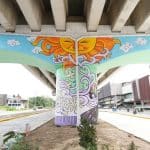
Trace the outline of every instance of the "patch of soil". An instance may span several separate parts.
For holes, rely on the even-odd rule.
[[[31,132],[31,133],[26,139],[28,143],[38,146],[40,150],[82,150],[82,149],[78,144],[79,139],[78,134],[77,128],[73,128],[69,126],[65,127],[56,127],[54,124],[54,120],[51,120],[37,129]],[[100,120],[98,124],[96,125],[97,135],[98,150],[101,150],[103,145],[107,144],[111,148],[108,150],[126,150],[128,149],[128,145],[133,141],[138,148],[138,150],[150,150],[150,143],[144,141],[132,135],[120,130],[113,126],[101,120]]]

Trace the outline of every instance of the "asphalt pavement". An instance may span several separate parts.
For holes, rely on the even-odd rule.
[[[0,122],[0,146],[2,143],[3,139],[3,135],[8,132],[10,131],[25,132],[26,127],[27,123],[30,127],[30,129],[31,131],[35,129],[45,123],[52,119],[54,116],[54,112],[52,109],[51,111],[41,112],[41,113],[28,116],[20,117],[22,118],[17,118],[15,119],[2,122]]]
[[[118,111],[116,112],[100,110],[99,111],[99,119],[103,120],[113,125],[122,130],[134,135],[135,136],[140,138],[148,142],[150,142],[150,115],[144,114],[135,114],[137,115],[130,113]]]

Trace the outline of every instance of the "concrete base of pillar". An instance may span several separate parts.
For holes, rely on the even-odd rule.
[[[81,118],[85,118],[86,119],[91,123],[93,124],[97,124],[98,116],[98,107],[94,107],[96,108],[93,108],[86,112],[81,115]]]
[[[55,119],[55,125],[58,126],[76,126],[77,122],[77,116],[56,116]]]

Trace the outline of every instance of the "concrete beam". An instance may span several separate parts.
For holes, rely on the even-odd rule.
[[[111,74],[112,76],[112,72],[113,73],[120,67],[117,67],[110,69],[107,71],[99,75],[98,80],[98,85],[108,78]]]
[[[24,65],[23,66],[36,77],[49,88],[54,91],[55,91],[55,87],[51,84],[49,83],[47,77],[46,79],[43,73],[42,75],[42,73],[38,68],[30,66]]]
[[[5,0],[0,0],[0,22],[2,26],[3,26],[6,31],[11,31],[9,32],[15,31],[16,23],[16,12],[13,6],[11,1]]]
[[[69,14],[68,15],[69,11],[68,8],[69,10],[68,5],[68,0],[64,0],[65,2],[66,15],[68,16]]]
[[[51,76],[49,72],[43,69],[39,68],[39,69],[49,81],[56,89],[56,83],[55,79]]]
[[[112,4],[109,11],[110,16],[112,24],[112,31],[121,31],[125,24],[129,18],[131,14],[139,2],[141,0],[122,0],[124,1],[120,0],[113,0]]]
[[[136,31],[139,32],[145,32],[149,30],[150,28],[150,1],[148,0],[141,0],[137,7],[136,8],[133,14],[132,18],[135,25]]]
[[[86,25],[86,23],[68,22],[66,27],[66,31],[64,32],[60,31],[56,31],[55,26],[53,25],[42,25],[41,30],[40,32],[35,32],[31,31],[28,25],[16,25],[16,29],[14,34],[20,34],[33,36],[37,35],[54,36],[66,36],[71,37],[75,39],[81,38],[81,36],[99,36],[97,37],[104,36],[116,36],[127,35],[144,36],[150,36],[150,35],[148,31],[147,34],[140,33],[136,33],[135,28],[135,26],[126,26],[122,29],[120,33],[116,32],[112,32],[111,27],[110,25],[99,25],[97,31],[98,32],[87,32]],[[0,26],[0,33],[3,34],[9,34],[11,33],[6,33],[4,29]]]
[[[85,7],[86,11],[87,25],[87,30],[90,31],[96,31],[98,27],[102,14],[105,3],[106,0],[90,0],[86,2],[85,5],[86,5]]]
[[[50,0],[51,4],[52,11],[55,24],[56,30],[63,31],[65,31],[66,27],[66,18],[67,10],[66,6],[67,8],[66,4],[67,4],[65,0]]]
[[[23,14],[31,29],[31,30],[35,31],[39,31],[41,30],[42,16],[42,10],[41,1],[39,0],[16,0],[18,4],[21,9]]]

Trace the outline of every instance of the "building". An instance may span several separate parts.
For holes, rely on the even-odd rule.
[[[140,102],[142,105],[147,104],[145,105],[150,105],[150,76],[148,75],[146,76],[145,76],[137,80],[133,81],[133,91],[134,99],[136,103]]]
[[[7,103],[7,94],[0,94],[0,105],[6,105]]]
[[[98,95],[99,102],[99,106],[106,107],[110,107],[119,105],[122,99],[121,100],[122,96],[121,98],[122,93],[120,92],[122,92],[121,89],[121,84],[107,83],[109,84],[107,84],[100,89]]]
[[[122,84],[122,98],[124,103],[133,103],[134,102],[134,98],[133,89],[132,82],[125,82],[123,83]]]
[[[28,100],[27,99],[23,99],[19,94],[17,96],[13,95],[14,96],[9,96],[6,94],[0,94],[0,105],[2,106],[6,105],[7,106],[16,107],[14,108],[19,109],[28,108]]]
[[[21,109],[28,108],[28,100],[22,99],[23,98],[19,95],[15,96],[14,94],[13,96],[9,96],[7,99],[8,101],[7,105],[11,107],[15,107],[17,109]]]
[[[150,76],[148,75],[141,78],[130,82],[126,82],[119,84],[113,84],[109,83],[104,86],[100,89],[99,90],[98,97],[99,101],[99,105],[100,105],[103,107],[107,106],[109,107],[122,105],[126,107],[128,106],[132,107],[133,106],[139,105],[147,107],[146,105],[150,105]]]

